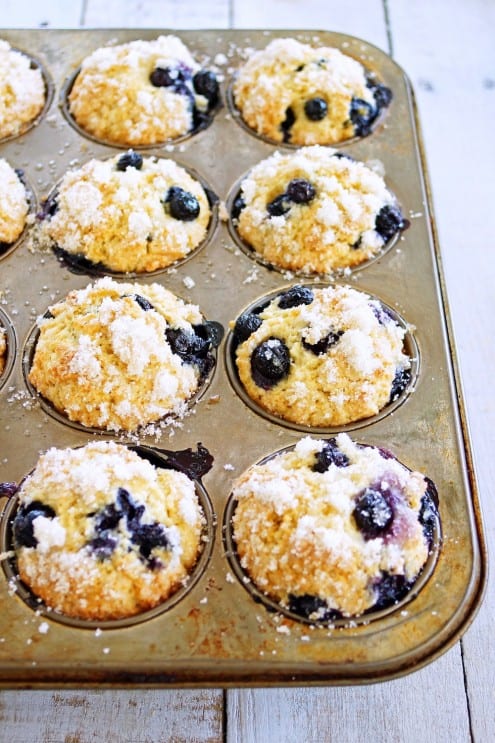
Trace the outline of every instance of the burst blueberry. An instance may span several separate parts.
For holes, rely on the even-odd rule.
[[[349,466],[349,459],[339,448],[335,438],[332,438],[327,441],[322,449],[315,454],[315,462],[312,467],[313,472],[325,473],[329,469],[331,465],[341,468]]]
[[[200,212],[200,205],[198,199],[191,193],[178,186],[172,186],[169,190],[165,199],[165,203],[172,217],[180,221],[191,221],[197,218]]]
[[[35,500],[28,505],[21,507],[16,516],[13,523],[13,536],[16,547],[36,547],[38,542],[34,534],[34,528],[33,523],[37,518],[41,517],[49,519],[53,519],[56,514],[53,508],[39,501]]]
[[[396,604],[406,596],[412,586],[412,582],[409,582],[403,574],[391,574],[386,571],[382,571],[381,577],[375,581],[373,586],[375,594],[375,602],[369,611],[377,611]]]
[[[423,527],[423,532],[430,548],[433,542],[433,538],[438,522],[438,493],[435,485],[431,479],[425,477],[427,484],[427,488],[421,499],[421,504],[418,519]]]
[[[353,515],[356,525],[366,541],[372,539],[384,536],[387,532],[392,523],[394,515],[393,511],[385,496],[379,489],[369,487],[365,489],[362,494],[357,497],[353,511]]]
[[[244,199],[240,194],[235,199],[232,206],[231,215],[233,220],[238,220],[241,212],[246,206],[246,203]]]
[[[322,97],[316,97],[307,101],[304,106],[304,111],[307,118],[312,121],[319,121],[323,119],[327,116],[328,110],[328,104]]]
[[[257,346],[254,350],[251,356],[251,372],[254,382],[260,387],[264,389],[269,389],[273,387],[289,374],[290,366],[290,354],[288,349],[284,342],[278,338],[272,337]]]
[[[302,344],[304,348],[318,356],[327,353],[332,347],[336,345],[344,333],[344,331],[340,330],[335,331],[331,330],[325,336],[315,343],[309,343],[306,339],[302,338]]]
[[[396,371],[392,384],[389,402],[395,401],[405,390],[410,383],[411,379],[411,370],[399,367]]]
[[[287,194],[283,193],[275,198],[267,204],[267,211],[270,216],[282,216],[289,212],[290,208],[290,201]]]
[[[296,119],[293,109],[290,107],[288,107],[285,112],[285,118],[280,125],[280,129],[283,134],[283,142],[289,142],[291,137],[290,130],[294,124]]]
[[[397,205],[386,205],[381,208],[376,217],[375,222],[375,229],[382,237],[386,241],[390,240],[398,231],[406,229],[409,225],[409,221],[404,218],[400,209]]]
[[[330,608],[325,600],[316,595],[306,594],[299,595],[289,594],[289,610],[294,613],[306,619],[312,619],[316,621],[331,621],[339,618],[343,615],[337,610]]]
[[[352,98],[350,108],[350,119],[354,126],[355,134],[358,136],[367,136],[371,131],[372,125],[375,120],[377,113],[375,108],[371,104],[364,100],[359,98]]]
[[[151,83],[154,87],[170,87],[174,85],[177,79],[177,70],[167,67],[156,67],[151,73],[149,78]]]

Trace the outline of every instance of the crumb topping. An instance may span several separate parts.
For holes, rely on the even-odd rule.
[[[29,376],[31,382],[39,392],[68,417],[85,425],[113,430],[132,430],[170,414],[181,415],[184,411],[187,400],[195,393],[202,381],[202,365],[192,352],[188,358],[174,344],[175,335],[182,333],[186,345],[196,338],[193,326],[201,325],[203,319],[198,306],[186,303],[158,284],[142,285],[116,282],[106,276],[83,289],[70,292],[66,299],[50,307],[48,316],[41,317],[38,322],[40,332]]]
[[[102,620],[133,615],[158,604],[180,587],[196,561],[200,548],[200,533],[204,517],[196,495],[194,483],[181,472],[157,468],[134,452],[114,442],[95,442],[77,449],[60,450],[52,448],[41,456],[33,473],[26,478],[19,491],[20,509],[14,523],[14,534],[18,542],[16,552],[21,577],[48,606],[70,616]],[[34,508],[31,528],[26,516]],[[39,516],[36,509],[45,511]]]
[[[0,159],[0,249],[2,243],[7,245],[16,241],[24,229],[29,209],[28,199],[25,187],[15,170],[5,159]]]
[[[250,468],[234,483],[233,496],[237,502],[233,522],[233,532],[242,566],[261,590],[287,608],[295,595],[317,597],[328,607],[345,616],[356,616],[373,607],[379,597],[380,583],[385,575],[400,576],[410,583],[418,576],[429,554],[429,545],[419,518],[422,496],[426,493],[427,483],[423,475],[409,470],[395,458],[385,457],[379,448],[359,446],[345,434],[339,434],[333,441],[340,455],[345,455],[346,463],[329,463],[326,469],[315,469],[316,458],[325,448],[326,442],[308,437],[303,438],[293,449],[279,453],[263,463]],[[366,534],[355,517],[356,501],[369,488],[379,488],[392,505],[393,521],[379,536]]]
[[[396,199],[388,189],[383,178],[363,163],[338,154],[336,150],[316,145],[287,154],[277,152],[257,164],[240,184],[243,207],[236,221],[238,231],[243,240],[258,253],[260,257],[279,268],[313,273],[328,274],[335,270],[358,265],[373,256],[382,249],[386,241],[377,229],[377,217],[382,209],[398,209]],[[310,184],[315,195],[307,202],[299,202],[286,198],[288,186],[295,179],[301,179]],[[278,199],[282,199],[281,209],[273,209]]]
[[[14,136],[22,133],[26,126],[32,122],[43,108],[45,101],[45,87],[42,75],[39,68],[31,66],[31,61],[27,56],[12,48],[8,42],[0,39],[0,138]]]
[[[56,209],[53,215],[47,215],[41,225],[41,238],[73,255],[81,255],[96,264],[102,264],[111,270],[125,272],[146,272],[166,267],[187,255],[199,245],[205,237],[211,215],[209,203],[202,185],[183,168],[167,158],[143,157],[139,167],[118,168],[122,154],[103,161],[94,159],[77,169],[70,171],[63,177],[55,196]],[[167,205],[170,190],[179,187],[197,200],[199,211],[195,219],[185,221],[174,217]]]

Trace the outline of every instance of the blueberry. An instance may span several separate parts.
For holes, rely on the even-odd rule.
[[[312,303],[314,299],[314,293],[310,288],[299,285],[296,285],[280,294],[278,300],[278,305],[280,309],[286,309],[302,305],[308,305]]]
[[[382,571],[381,577],[374,583],[375,595],[376,599],[374,604],[369,611],[377,611],[388,607],[397,603],[406,596],[411,588],[413,583],[407,580],[405,576],[401,574],[391,574],[386,571]]]
[[[309,343],[303,337],[302,342],[303,347],[317,356],[325,354],[331,348],[336,344],[344,333],[341,329],[337,331],[331,331],[325,336],[314,344]]]
[[[427,482],[427,488],[421,499],[421,504],[418,519],[423,527],[423,532],[430,548],[433,541],[434,534],[438,520],[438,492],[432,480],[425,478]]]
[[[131,532],[131,541],[138,545],[140,554],[145,560],[149,560],[152,550],[157,547],[170,548],[170,543],[164,528],[161,524],[155,523],[149,524],[140,524]]]
[[[95,531],[100,534],[117,528],[123,514],[121,510],[117,509],[116,505],[112,503],[107,505],[95,515]]]
[[[150,301],[141,295],[137,294],[130,295],[123,295],[123,297],[130,297],[145,311],[153,310],[154,308]]]
[[[267,211],[270,216],[282,216],[286,214],[290,209],[290,205],[288,197],[285,193],[276,197],[272,201],[267,204]]]
[[[376,105],[378,109],[382,109],[388,107],[393,97],[393,94],[390,88],[382,84],[378,84],[372,87],[372,91],[375,101]]]
[[[261,318],[253,312],[247,311],[240,315],[236,321],[234,328],[234,337],[237,344],[241,343],[248,339],[252,333],[253,333],[261,326],[262,322]]]
[[[378,301],[373,301],[369,303],[373,312],[373,313],[380,324],[384,326],[388,325],[391,321],[394,322],[396,321],[392,312],[389,308]]]
[[[404,218],[400,209],[397,205],[386,205],[381,208],[376,217],[375,222],[375,229],[382,237],[386,241],[390,240],[399,230],[404,230],[409,226],[409,222]]]
[[[173,87],[176,92],[182,92],[178,90],[183,83],[191,79],[191,69],[180,62],[177,67],[156,67],[151,73],[149,78],[152,85],[156,87]]]
[[[173,352],[179,356],[185,363],[195,363],[198,356],[204,355],[210,347],[209,342],[192,331],[181,329],[168,327],[165,332],[166,338]]]
[[[13,536],[16,547],[36,547],[38,542],[34,534],[33,523],[36,518],[41,517],[52,519],[56,516],[54,509],[47,505],[35,500],[28,505],[20,508],[13,522]]]
[[[196,92],[200,95],[204,96],[207,100],[210,108],[214,106],[218,101],[219,93],[219,85],[216,76],[213,72],[206,70],[201,70],[194,75],[193,80],[193,85]]]
[[[140,170],[143,164],[143,160],[142,156],[138,153],[134,151],[130,150],[122,155],[117,162],[116,166],[117,170],[122,171],[126,171],[130,167]]]
[[[13,482],[0,482],[0,498],[4,497],[9,498],[13,496],[17,492],[18,488],[17,483]]]
[[[316,621],[331,621],[342,617],[342,614],[338,610],[330,608],[326,601],[317,596],[309,594],[305,594],[299,595],[289,594],[289,610],[294,613],[307,619],[313,619]]]
[[[129,492],[125,488],[119,487],[117,494],[117,504],[126,519],[127,527],[131,530],[137,527],[145,510],[145,506],[141,504],[137,505]]]
[[[354,126],[355,134],[358,136],[365,136],[369,134],[373,123],[376,118],[377,112],[375,108],[365,100],[358,98],[352,98],[350,108],[350,118]]]
[[[235,199],[233,203],[231,212],[231,216],[233,220],[238,220],[241,212],[246,206],[244,199],[240,194]]]
[[[319,121],[325,118],[328,112],[328,107],[327,103],[322,97],[316,97],[307,101],[304,106],[304,111],[307,118],[312,121]]]
[[[315,456],[315,462],[312,469],[315,472],[323,473],[327,471],[332,464],[338,467],[345,467],[349,466],[349,460],[345,454],[338,448],[335,438],[330,438],[325,444],[321,451],[317,452]]]
[[[188,98],[191,106],[194,106],[194,96],[192,91],[188,85],[181,81],[179,81],[174,83],[173,90],[176,94],[181,95]]]
[[[291,137],[290,130],[294,124],[296,119],[293,109],[290,107],[288,107],[285,112],[285,118],[280,125],[280,129],[283,134],[283,142],[289,142]]]
[[[264,389],[269,389],[274,386],[289,374],[290,364],[290,355],[287,346],[278,338],[272,337],[257,346],[254,350],[251,357],[251,371],[254,382],[260,387]]]
[[[54,216],[58,210],[59,206],[57,196],[58,196],[57,192],[44,201],[39,217],[40,219],[44,219]]]
[[[172,186],[166,195],[165,202],[172,217],[181,221],[191,221],[197,218],[200,212],[200,206],[198,200],[194,195],[178,186]]]
[[[292,202],[299,204],[306,204],[313,200],[316,195],[316,190],[310,182],[301,178],[297,178],[290,181],[286,191],[287,195]]]
[[[410,369],[399,368],[397,368],[395,376],[392,383],[391,392],[389,402],[393,402],[402,394],[409,384],[411,380],[411,373]]]
[[[374,488],[367,488],[356,498],[353,515],[356,525],[362,534],[365,540],[373,539],[385,535],[393,520],[393,511],[382,492]]]
[[[207,342],[208,346],[205,350],[209,350],[211,347],[216,348],[220,345],[224,335],[224,327],[219,322],[213,321],[206,321],[200,324],[195,324],[192,326],[195,334]]]
[[[103,532],[102,534],[92,539],[88,544],[90,551],[95,554],[97,560],[102,561],[110,558],[116,547],[118,542],[117,537],[107,532]]]
[[[151,83],[154,87],[171,87],[176,83],[178,75],[177,70],[172,68],[166,67],[164,68],[160,67],[156,67],[151,73],[149,78]]]

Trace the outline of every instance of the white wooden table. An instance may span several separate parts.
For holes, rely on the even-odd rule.
[[[493,231],[495,143],[495,0],[304,0],[244,0],[71,0],[46,0],[35,4],[30,0],[0,0],[0,28],[150,27],[165,28],[321,28],[359,36],[389,52],[408,73],[416,90],[428,159],[438,231],[476,463],[489,547],[495,547],[495,508],[493,504],[495,405],[492,371],[495,363],[492,323],[495,316],[495,264]],[[360,741],[414,743],[423,739],[439,743],[489,742],[495,740],[495,646],[493,620],[495,591],[490,583],[484,604],[466,636],[435,663],[400,680],[364,687],[235,690],[23,691],[0,691],[0,743],[47,743],[203,741],[303,743],[310,740],[343,743]]]

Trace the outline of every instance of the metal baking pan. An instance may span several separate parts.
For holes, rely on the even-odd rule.
[[[247,49],[262,48],[275,36],[293,36],[308,43],[333,45],[359,59],[393,90],[395,100],[373,134],[339,147],[358,159],[381,161],[389,188],[396,194],[411,225],[399,241],[377,259],[346,276],[348,283],[380,298],[413,326],[419,357],[415,387],[394,410],[346,429],[358,442],[390,448],[403,463],[426,474],[438,486],[443,539],[431,576],[412,600],[366,622],[347,622],[341,627],[315,627],[283,616],[256,602],[232,570],[221,529],[233,479],[252,463],[296,442],[303,432],[262,416],[240,397],[228,374],[228,335],[218,352],[218,365],[209,387],[186,418],[165,429],[159,439],[144,436],[134,444],[182,450],[201,442],[214,456],[214,465],[202,480],[212,504],[212,547],[190,589],[167,609],[123,626],[83,628],[60,622],[10,589],[7,570],[0,570],[0,685],[4,687],[107,686],[234,686],[366,683],[401,676],[430,662],[451,646],[469,625],[482,598],[486,575],[486,552],[474,470],[445,293],[414,98],[407,76],[385,53],[359,39],[325,31],[212,31],[175,31],[198,58],[222,72],[222,105],[210,126],[190,137],[148,151],[170,157],[199,174],[226,204],[241,178],[252,166],[276,148],[247,131],[229,104],[229,84]],[[86,286],[94,277],[66,269],[52,253],[41,253],[31,246],[29,233],[0,259],[1,321],[7,328],[10,356],[0,382],[0,482],[18,481],[33,468],[41,451],[51,446],[80,446],[95,437],[113,438],[69,425],[39,405],[25,381],[24,364],[35,319],[71,289]],[[37,204],[42,202],[68,168],[94,157],[109,157],[117,149],[83,136],[64,115],[64,92],[84,56],[103,44],[154,38],[167,30],[3,30],[0,36],[45,66],[51,101],[35,127],[20,137],[0,143],[0,156],[22,170]],[[226,221],[218,221],[205,246],[175,268],[138,280],[157,281],[200,307],[206,317],[220,321],[226,327],[246,306],[294,281],[294,277],[266,269],[238,246]],[[2,502],[4,532],[8,509],[8,498]]]

